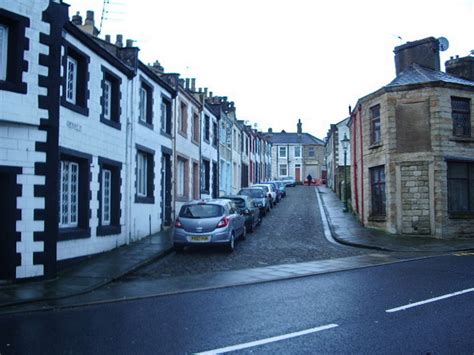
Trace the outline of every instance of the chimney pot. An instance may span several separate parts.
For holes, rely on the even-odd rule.
[[[213,97],[213,93],[211,90],[209,93],[209,97],[213,98],[211,97]]]
[[[109,43],[111,42],[111,36],[109,35],[105,35],[105,41]]]
[[[82,24],[82,17],[80,16],[80,12],[78,12],[80,11],[76,12],[76,14],[72,16],[72,18],[71,22],[77,26],[81,26]]]
[[[90,10],[89,9],[86,13],[86,19],[84,23],[86,25],[90,25],[94,26],[94,12]]]
[[[208,88],[206,88],[208,87],[204,88],[204,93],[207,98],[208,91]]]
[[[301,119],[298,119],[297,128],[297,133],[300,134],[302,133],[302,124]]]
[[[190,80],[191,79],[187,78],[185,80],[185,87],[186,89],[190,89]]]
[[[196,83],[196,79],[194,78],[193,78],[191,80],[191,89],[194,93],[196,89],[195,85]]]
[[[119,47],[123,47],[123,35],[119,34],[118,34],[116,36],[116,41],[115,45]]]
[[[131,39],[127,39],[126,42],[126,47],[133,47],[133,42],[135,42]]]

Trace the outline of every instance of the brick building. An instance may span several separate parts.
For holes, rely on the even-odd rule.
[[[430,37],[394,48],[397,77],[386,86],[360,99],[352,111],[350,120],[352,163],[352,199],[353,209],[364,225],[383,229],[389,232],[411,235],[426,235],[442,238],[474,237],[474,139],[472,134],[474,89],[473,64],[472,58],[453,58],[446,63],[447,73],[440,71],[439,44],[437,39]]]

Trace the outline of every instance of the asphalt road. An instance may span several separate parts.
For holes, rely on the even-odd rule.
[[[446,256],[283,281],[143,299],[47,312],[0,316],[0,354],[176,354],[233,350],[244,353],[286,354],[317,353],[366,353],[473,354],[474,348],[474,256]]]
[[[287,196],[263,219],[262,224],[255,232],[247,235],[247,240],[236,243],[236,250],[230,254],[219,248],[212,249],[208,248],[189,248],[182,254],[173,253],[167,257],[137,271],[127,277],[128,279],[143,278],[157,278],[207,273],[213,271],[225,271],[259,267],[273,265],[339,258],[371,253],[370,250],[332,244],[325,239],[320,211],[314,187],[302,186],[287,189]]]

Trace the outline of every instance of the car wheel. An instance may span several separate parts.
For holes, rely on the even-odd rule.
[[[247,229],[245,225],[244,226],[243,231],[241,237],[242,240],[245,240],[246,238],[247,233]]]
[[[176,245],[175,243],[174,248],[175,252],[178,253],[182,253],[184,250],[184,246],[180,245]]]
[[[235,239],[234,232],[232,232],[230,239],[227,246],[227,251],[230,253],[234,251],[235,247]]]
[[[255,228],[254,227],[254,223],[252,222],[249,227],[248,231],[249,233],[253,233]]]

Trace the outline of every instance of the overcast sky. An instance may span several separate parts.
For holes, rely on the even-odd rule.
[[[198,87],[208,87],[215,95],[224,96],[235,102],[239,119],[247,120],[265,132],[270,126],[275,131],[295,132],[298,118],[302,119],[304,131],[323,139],[331,123],[337,123],[348,116],[348,106],[356,103],[358,99],[389,83],[395,76],[393,49],[397,45],[431,36],[448,38],[450,45],[449,49],[441,54],[442,70],[446,60],[455,55],[467,56],[474,47],[474,0],[399,0],[395,1],[241,0],[110,0],[106,7],[108,11],[100,36],[122,34],[124,39],[134,39],[140,50],[140,59],[147,64],[159,60],[166,72],[178,72],[183,77],[194,77]],[[96,24],[99,28],[103,0],[65,0],[71,5],[70,16],[79,10],[84,19],[86,9],[95,11]]]

